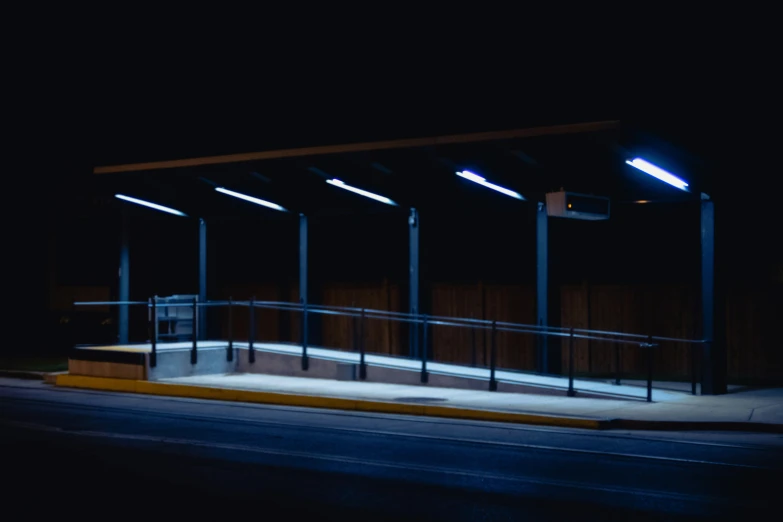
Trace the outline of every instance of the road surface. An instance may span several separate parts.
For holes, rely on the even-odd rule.
[[[760,515],[777,497],[783,461],[783,436],[772,434],[605,432],[219,402],[63,389],[32,381],[0,379],[0,444],[4,478],[4,510],[35,517],[49,514],[88,519],[171,517],[190,518],[299,520],[308,517],[330,520],[658,520],[733,519]]]

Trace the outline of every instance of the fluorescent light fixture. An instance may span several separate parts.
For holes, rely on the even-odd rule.
[[[626,163],[650,175],[683,191],[687,191],[688,183],[668,172],[640,158],[635,158],[632,160],[626,160]]]
[[[334,186],[350,191],[386,204],[390,205],[397,206],[397,204],[389,198],[372,193],[346,184],[337,178],[325,180],[326,182]]]
[[[149,202],[135,198],[120,194],[115,194],[116,198],[151,208],[168,213],[173,214],[178,216],[187,217],[185,213],[164,206]]]
[[[281,206],[274,203],[270,202],[254,197],[233,191],[226,189],[222,187],[216,187],[215,190],[222,193],[253,203],[272,209],[280,211],[288,211]]]
[[[525,200],[525,198],[520,194],[514,191],[486,181],[483,177],[477,175],[469,171],[465,170],[466,171],[457,172],[455,173],[459,176],[491,189],[520,200]]]

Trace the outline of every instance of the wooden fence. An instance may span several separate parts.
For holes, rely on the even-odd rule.
[[[693,339],[701,337],[699,289],[686,285],[582,285],[561,285],[559,295],[559,322],[562,326]],[[730,289],[726,292],[724,329],[730,382],[783,381],[783,300],[779,286],[762,288],[743,287]],[[535,324],[535,288],[531,285],[503,285],[452,283],[431,284],[429,310],[432,315],[451,316]],[[383,281],[376,283],[331,283],[321,286],[319,301],[326,305],[361,307],[381,310],[406,311],[407,287],[400,283]],[[459,327],[431,326],[430,345],[432,360],[484,366],[489,365],[490,331]],[[407,356],[409,348],[409,330],[405,323],[382,320],[368,320],[365,325],[365,345],[368,352]],[[497,365],[502,368],[533,370],[536,366],[536,335],[500,332],[497,336]],[[311,323],[311,343],[346,350],[356,349],[356,323],[351,317],[322,316]],[[614,375],[616,344],[599,341],[575,340],[575,371],[597,375]],[[299,313],[258,309],[256,336],[259,340],[299,342],[301,325]],[[689,379],[691,370],[691,345],[664,341],[654,354],[655,377]],[[224,288],[219,297],[245,299],[254,294],[258,300],[298,301],[297,285],[268,284]],[[646,370],[645,351],[634,346],[622,345],[620,349],[620,368],[625,376],[642,376]],[[559,358],[563,369],[567,368],[567,343],[550,338],[550,357]],[[234,332],[237,338],[246,338],[248,325],[246,311],[240,310],[235,316]]]

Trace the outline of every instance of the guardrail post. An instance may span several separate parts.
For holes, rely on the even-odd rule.
[[[365,317],[365,311],[364,307],[361,311],[359,340],[360,356],[359,377],[361,381],[366,379],[365,347],[364,337]]]
[[[648,351],[647,364],[648,368],[647,383],[647,402],[652,402],[652,386],[653,364],[653,350],[652,335],[648,335],[648,340],[647,347]]]
[[[301,327],[302,331],[301,333],[302,339],[302,352],[301,367],[303,371],[307,371],[309,367],[309,362],[307,354],[308,330],[308,317],[307,304],[303,297],[299,299],[302,306],[302,323]]]
[[[571,397],[575,396],[574,383],[573,385],[574,375],[574,331],[573,327],[570,328],[569,343],[569,383],[568,387],[567,396]]]
[[[228,336],[227,359],[228,363],[233,361],[233,301],[232,297],[229,297],[228,304]]]
[[[249,302],[249,327],[248,358],[249,363],[252,365],[255,361],[254,342],[255,338],[255,320],[254,303],[256,297],[252,296]]]
[[[423,337],[421,349],[422,357],[421,382],[426,384],[428,381],[427,363],[428,341],[428,319],[426,315],[423,316],[422,335]]]
[[[616,374],[615,381],[615,385],[621,385],[620,351],[620,343],[616,341],[615,346],[615,368]]]
[[[149,362],[150,367],[152,368],[156,367],[157,361],[157,346],[156,348],[157,340],[157,296],[149,299],[150,307],[148,313],[151,344],[151,350]]]
[[[192,303],[193,308],[192,321],[192,341],[191,360],[191,364],[197,364],[198,357],[197,354],[198,325],[198,298],[194,296]]]
[[[491,341],[490,364],[490,372],[489,391],[497,391],[497,381],[495,380],[496,362],[496,321],[492,320]]]

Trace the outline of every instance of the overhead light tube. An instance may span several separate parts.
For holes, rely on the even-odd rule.
[[[285,208],[277,204],[244,194],[227,189],[223,187],[216,187],[215,190],[224,194],[237,198],[259,205],[272,209],[280,211],[288,211]]]
[[[116,198],[157,210],[179,216],[186,217],[188,216],[185,213],[171,208],[160,205],[146,201],[121,194],[115,194]]]
[[[329,184],[355,193],[380,202],[397,207],[397,203],[386,197],[363,190],[346,184],[339,179],[333,178],[325,181]]]
[[[506,195],[521,200],[525,200],[525,198],[520,194],[512,190],[500,186],[486,181],[486,179],[476,174],[466,170],[456,172],[457,175],[465,179],[467,179],[476,183]]]
[[[688,191],[688,183],[670,173],[643,159],[637,157],[632,160],[626,160],[626,163],[664,182],[684,191]]]

